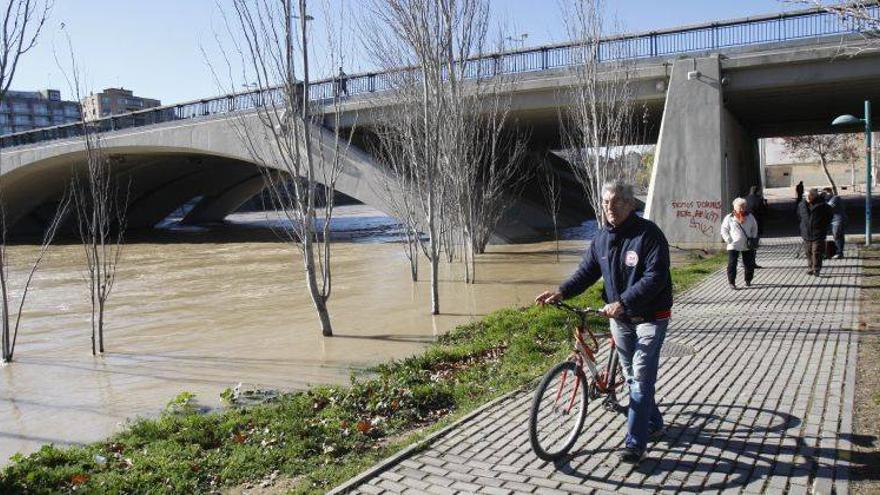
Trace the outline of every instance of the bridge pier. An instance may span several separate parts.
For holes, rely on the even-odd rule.
[[[736,196],[745,194],[751,185],[760,185],[759,162],[757,152],[757,141],[725,106],[723,97],[724,85],[719,57],[715,55],[709,57],[680,59],[675,61],[672,68],[646,207],[645,216],[659,225],[671,244],[682,247],[712,248],[721,246],[720,226],[724,216],[731,210],[731,202]]]

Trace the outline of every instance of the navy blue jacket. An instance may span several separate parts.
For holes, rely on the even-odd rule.
[[[619,227],[602,229],[595,238],[576,271],[558,288],[565,299],[581,293],[602,277],[604,281],[603,299],[607,303],[620,301],[624,306],[627,318],[638,318],[650,321],[667,316],[672,306],[672,286],[668,244],[662,232],[655,224],[632,213]]]

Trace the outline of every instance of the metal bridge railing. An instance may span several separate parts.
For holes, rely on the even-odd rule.
[[[845,34],[864,33],[875,27],[862,21],[815,9],[705,24],[669,30],[609,37],[599,40],[598,55],[599,61],[632,60],[744,46]],[[145,126],[185,119],[230,113],[279,102],[283,96],[278,88],[235,94],[122,114],[90,121],[89,125],[105,131]],[[464,74],[471,78],[542,71],[573,66],[583,57],[584,45],[578,42],[499,53],[465,61]],[[315,101],[378,92],[393,89],[395,77],[400,77],[402,71],[346,76],[343,80],[332,78],[314,82],[309,89],[309,99]],[[82,122],[0,136],[0,148],[4,148],[78,136],[82,134]],[[880,19],[880,3],[867,7],[872,19]]]

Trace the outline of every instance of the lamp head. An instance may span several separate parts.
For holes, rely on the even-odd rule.
[[[842,125],[856,125],[863,124],[864,120],[856,117],[852,115],[847,114],[839,116],[833,120],[832,124],[833,126]]]

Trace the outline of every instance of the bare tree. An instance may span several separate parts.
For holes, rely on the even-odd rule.
[[[124,157],[107,155],[102,146],[102,121],[83,118],[78,125],[84,148],[84,162],[73,166],[70,188],[78,232],[85,256],[85,275],[89,291],[91,336],[91,349],[93,355],[105,353],[104,337],[106,306],[114,288],[119,265],[123,252],[131,182],[120,180],[114,170],[122,167]],[[67,37],[69,68],[66,69],[55,53],[56,62],[64,74],[69,87],[79,101],[86,95],[82,83],[82,73],[76,60],[71,40]]]
[[[102,148],[100,130],[92,123],[82,122],[81,126],[86,155],[85,167],[74,169],[71,186],[77,218],[77,225],[86,260],[86,274],[89,290],[92,355],[105,353],[104,338],[106,306],[114,287],[124,245],[124,236],[127,225],[127,210],[129,202],[130,182],[121,182],[113,174],[113,169],[121,166],[124,159],[107,155]]]
[[[20,59],[35,47],[52,7],[52,1],[30,0],[7,0],[3,12],[2,32],[0,30],[0,100],[5,100],[7,92],[11,87]],[[9,269],[11,262],[6,249],[8,233],[6,211],[2,194],[2,184],[0,184],[0,295],[2,307],[2,329],[0,329],[0,362],[5,363],[12,361],[23,309],[33,277],[54,237],[61,219],[66,211],[67,200],[61,201],[55,215],[44,232],[43,240],[35,258],[31,263],[27,276],[20,290],[18,308],[13,321],[10,306],[15,306],[10,291]]]
[[[577,179],[584,189],[588,203],[593,209],[600,225],[605,225],[601,212],[601,186],[609,180],[622,180],[633,183],[639,165],[625,159],[627,148],[638,141],[642,128],[633,95],[631,63],[627,61],[626,44],[604,44],[600,55],[600,41],[605,31],[604,0],[573,0],[570,11],[565,15],[568,35],[576,44],[576,63],[572,69],[573,85],[564,96],[569,104],[563,106],[560,115],[564,144],[567,149],[567,156]]]
[[[856,137],[850,134],[827,134],[825,135],[814,135],[790,137],[783,138],[783,144],[786,152],[796,158],[807,160],[818,159],[825,175],[831,186],[835,195],[838,195],[837,186],[828,169],[828,162],[832,160],[839,160],[849,162],[851,167],[851,182],[855,183],[854,163],[858,158],[858,143]]]
[[[556,247],[556,261],[559,262],[559,244],[558,221],[559,212],[561,207],[561,187],[560,180],[553,168],[550,160],[545,157],[541,162],[541,167],[539,172],[540,188],[546,204],[548,214],[550,215],[553,227],[553,234]]]
[[[233,0],[231,13],[223,15],[233,54],[240,58],[245,80],[255,81],[258,104],[248,111],[232,114],[230,123],[256,163],[260,164],[273,206],[288,219],[282,233],[300,252],[308,291],[319,319],[322,335],[329,336],[333,334],[328,305],[332,290],[330,232],[336,183],[341,173],[354,131],[353,124],[343,129],[340,104],[348,91],[340,91],[338,82],[331,94],[316,102],[309,101],[312,96],[309,21],[307,0],[297,0],[295,9],[293,0]],[[331,7],[325,9],[329,49],[324,55],[341,66],[343,46],[341,31],[332,30]],[[226,62],[229,75],[226,79],[215,76],[221,85],[227,82],[234,91],[237,81],[233,74],[229,50],[219,43]],[[323,193],[323,208],[318,204]]]
[[[484,253],[492,234],[504,213],[519,196],[522,186],[530,176],[522,166],[526,153],[525,137],[514,129],[509,121],[510,97],[500,94],[503,89],[501,85],[495,83],[501,81],[501,77],[496,75],[488,92],[481,91],[476,93],[480,100],[468,106],[477,110],[464,121],[474,130],[463,138],[464,158],[458,162],[458,166],[452,168],[454,189],[460,199],[455,203],[458,208],[459,225],[463,235],[464,247],[463,257],[466,265],[466,281],[474,283],[476,274],[475,255]]]
[[[70,201],[70,197],[66,192],[59,202],[54,215],[45,229],[36,256],[31,262],[27,270],[27,274],[18,291],[12,291],[18,293],[17,307],[14,316],[10,311],[10,306],[14,305],[15,299],[10,293],[10,283],[11,278],[9,273],[10,263],[6,245],[7,231],[4,214],[0,212],[0,235],[3,239],[0,243],[0,297],[2,297],[2,335],[2,354],[0,354],[0,363],[9,363],[13,361],[14,353],[24,308],[33,279],[56,235],[59,227],[67,214]]]
[[[404,252],[409,262],[412,282],[418,282],[421,235],[419,220],[425,217],[412,193],[419,187],[413,182],[418,178],[407,160],[407,152],[396,132],[400,129],[401,121],[409,114],[403,113],[397,118],[398,108],[391,108],[385,112],[391,115],[379,117],[379,124],[373,127],[377,139],[372,150],[374,155],[383,157],[383,162],[388,168],[388,173],[380,175],[379,193],[385,197],[390,209],[389,213],[397,220],[404,238]],[[396,122],[398,125],[387,125],[386,122]]]
[[[837,1],[815,0],[788,0],[786,2],[814,7],[836,15],[852,29],[860,34],[866,40],[868,49],[876,49],[880,40],[880,15],[878,15],[878,4],[876,0],[855,0]],[[855,49],[854,54],[863,51],[865,47]]]
[[[456,0],[427,2],[419,0],[372,0],[372,21],[364,31],[368,45],[377,63],[391,73],[388,80],[394,90],[389,92],[389,108],[396,110],[386,114],[383,124],[390,132],[385,135],[398,141],[385,143],[386,156],[394,154],[400,157],[399,168],[409,177],[404,181],[413,200],[412,212],[421,214],[418,224],[427,235],[419,244],[431,267],[431,314],[439,314],[438,265],[444,252],[450,259],[462,233],[455,227],[458,219],[456,202],[462,197],[456,191],[453,170],[465,164],[474,165],[472,144],[469,139],[474,135],[473,108],[467,107],[476,100],[466,97],[475,75],[484,70],[482,62],[464,63],[481,54],[486,37],[489,14],[486,0]]]
[[[0,97],[5,98],[14,78],[20,59],[35,47],[53,5],[52,0],[6,0],[2,28],[0,32]]]

